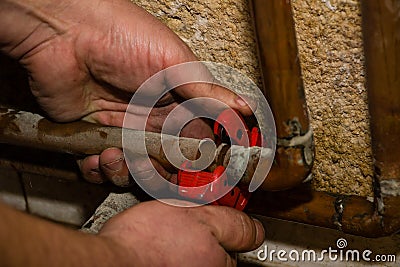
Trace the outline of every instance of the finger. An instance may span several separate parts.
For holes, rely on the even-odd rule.
[[[180,134],[181,136],[185,137],[189,137],[199,139],[203,139],[208,138],[213,140],[215,139],[214,134],[211,128],[207,123],[205,120],[197,118],[189,122],[182,130]]]
[[[130,185],[129,172],[128,168],[125,162],[123,153],[120,149],[116,148],[108,148],[102,152],[99,158],[99,166],[105,177],[113,183],[118,186],[124,187]]]
[[[106,181],[106,180],[103,176],[99,168],[99,155],[93,155],[77,161],[79,167],[81,171],[83,178],[88,181],[94,183],[102,183]]]
[[[258,220],[252,219],[244,213],[229,207],[215,206],[204,206],[188,210],[193,213],[200,221],[208,226],[221,245],[228,251],[249,251],[255,249],[261,245],[264,240],[264,229],[262,225]]]
[[[130,161],[129,165],[133,178],[139,183],[143,186],[150,189],[155,192],[166,189],[168,184],[164,182],[160,179],[165,179],[172,183],[176,183],[176,175],[173,175],[166,170],[160,163],[153,159],[148,160],[144,158],[137,158],[133,160],[129,159]]]
[[[249,101],[251,99],[240,96],[233,91],[226,88],[213,76],[205,64],[201,62],[191,62],[175,66],[172,68],[166,69],[164,78],[167,84],[171,85],[175,85],[174,91],[182,97],[187,99],[196,98],[207,98],[216,99],[234,109],[238,110],[244,115],[251,115],[252,111],[251,108],[256,109],[255,101]],[[213,101],[205,100],[204,103],[199,103],[200,106],[205,107],[212,113],[219,113],[221,109],[227,109],[224,106]]]
[[[126,112],[116,111],[111,111],[107,110],[105,111],[98,111],[90,114],[82,118],[82,120],[94,123],[98,123],[104,125],[111,126],[122,127],[124,119],[125,113]]]
[[[192,83],[176,88],[175,90],[178,94],[187,99],[203,97],[216,99],[226,104],[230,107],[237,110],[246,116],[252,115],[252,108],[255,109],[255,102],[245,96],[241,96],[232,91],[217,84],[207,83]],[[221,108],[216,105],[212,104],[217,111],[220,111]],[[211,102],[207,102],[202,106],[209,106]]]

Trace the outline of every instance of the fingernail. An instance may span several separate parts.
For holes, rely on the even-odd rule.
[[[95,174],[99,173],[100,173],[100,172],[99,168],[93,168],[89,170],[91,171],[89,172],[97,173]]]
[[[253,98],[246,96],[238,96],[236,100],[237,103],[242,107],[248,107],[254,112],[257,108],[257,101]]]
[[[253,221],[255,222],[256,230],[256,243],[258,244],[262,244],[262,242],[264,242],[265,237],[265,233],[264,228],[261,222],[257,219],[252,217]]]
[[[145,170],[133,173],[134,177],[135,177],[143,181],[149,180],[153,179],[156,174],[156,171],[153,169],[148,169],[150,170]]]
[[[101,173],[99,169],[97,168],[92,168],[94,169],[90,169],[90,171],[85,174],[83,174],[84,179],[92,183],[99,184],[103,183],[104,181],[101,176]]]
[[[240,96],[237,96],[236,100],[237,104],[238,104],[243,107],[247,106],[247,104],[245,100],[242,100],[244,99]]]
[[[121,170],[122,170],[124,162],[124,161],[123,157],[120,157],[116,159],[115,160],[108,163],[101,165],[110,171],[113,172],[117,172]]]
[[[115,176],[111,178],[112,182],[116,185],[122,187],[126,187],[130,185],[130,180],[128,176]]]

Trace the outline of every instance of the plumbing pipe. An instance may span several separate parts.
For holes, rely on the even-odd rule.
[[[12,169],[20,173],[28,173],[41,175],[45,175],[49,177],[54,177],[65,180],[76,180],[80,179],[78,167],[76,163],[76,157],[74,156],[63,153],[55,153],[38,149],[34,149],[24,146],[15,146],[7,144],[0,144],[0,169]]]
[[[314,158],[313,137],[309,122],[300,65],[297,48],[295,30],[290,1],[284,0],[267,1],[263,0],[250,0],[250,6],[257,40],[259,57],[263,81],[263,92],[268,100],[274,115],[278,138],[275,162],[267,178],[268,182],[264,184],[263,189],[268,190],[282,190],[298,185],[309,176]]]
[[[386,236],[398,232],[400,227],[400,151],[397,146],[400,133],[400,18],[400,7],[397,0],[382,1],[378,0],[361,0],[364,42],[366,63],[367,85],[371,123],[372,146],[374,158],[375,171],[374,184],[374,198],[369,199],[364,197],[340,195],[314,191],[309,184],[305,184],[292,190],[283,192],[273,192],[266,194],[255,193],[246,210],[249,212],[287,220],[336,229],[352,234],[368,237],[377,237]],[[270,4],[280,1],[264,1]]]
[[[247,207],[246,211],[250,213],[291,221],[340,230],[346,233],[368,237],[377,237],[386,236],[397,232],[400,228],[400,220],[380,215],[376,212],[374,200],[363,197],[355,196],[349,196],[315,191],[308,182],[303,185],[287,191],[277,192],[272,192],[261,194],[257,193],[253,195]]]
[[[0,108],[0,143],[4,143],[78,155],[100,154],[104,150],[111,147],[122,148],[122,128],[102,126],[82,121],[67,123],[58,123],[52,122],[37,114],[4,108]],[[266,175],[259,175],[267,172],[273,157],[272,150],[268,148],[256,147],[229,146],[222,144],[217,148],[209,145],[214,141],[173,136],[169,135],[130,129],[124,129],[125,145],[124,150],[136,156],[149,156],[155,159],[167,169],[171,170],[175,169],[164,151],[172,151],[179,148],[184,158],[175,158],[175,162],[182,160],[179,165],[180,167],[185,159],[196,160],[196,164],[205,165],[198,162],[204,159],[212,172],[213,168],[220,165],[227,167],[230,162],[236,166],[240,166],[244,168],[227,169],[228,173],[232,170],[231,177],[240,178],[242,184],[248,185],[254,179],[264,179]],[[242,178],[235,175],[238,171],[242,173]]]
[[[390,218],[398,221],[398,229],[400,229],[400,151],[398,147],[399,143],[400,129],[400,35],[400,6],[398,0],[388,0],[384,1],[374,0],[363,0],[361,4],[362,8],[364,43],[366,66],[366,71],[371,133],[374,162],[374,182],[377,206],[377,212],[385,218]]]

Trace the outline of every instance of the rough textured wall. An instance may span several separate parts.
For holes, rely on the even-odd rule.
[[[331,9],[321,1],[315,0],[297,0],[293,2],[299,50],[306,92],[312,123],[315,133],[316,157],[314,170],[315,178],[314,183],[317,189],[348,194],[372,195],[372,154],[370,140],[366,90],[364,86],[364,64],[362,40],[360,6],[358,1],[340,0],[330,2],[335,9]]]
[[[251,78],[255,82],[260,83],[260,78],[256,53],[256,46],[252,29],[252,22],[249,13],[248,5],[246,0],[160,0],[156,1],[140,0],[131,0],[135,3],[143,7],[162,21],[177,33],[191,48],[201,60],[211,61],[226,64],[239,70]]]
[[[372,195],[371,185],[372,168],[369,132],[368,128],[366,92],[364,86],[363,56],[360,24],[361,22],[359,2],[349,0],[325,1],[319,0],[295,0],[293,3],[299,50],[312,125],[315,133],[316,157],[314,171],[314,184],[317,189],[337,193],[365,195]],[[260,85],[260,77],[256,54],[256,47],[247,0],[161,0],[157,1],[133,0],[169,26],[191,47],[200,59],[224,63],[240,70]]]

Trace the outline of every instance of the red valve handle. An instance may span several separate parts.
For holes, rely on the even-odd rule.
[[[188,161],[183,164],[181,171],[179,169],[178,176],[179,194],[184,197],[190,199],[196,200],[200,200],[205,202],[209,202],[213,200],[217,194],[219,194],[223,188],[227,183],[227,177],[225,173],[224,174],[225,168],[222,166],[218,166],[213,172],[197,171],[192,171],[191,167]],[[212,183],[219,178],[220,178],[219,182]],[[202,187],[206,185],[210,185],[207,187]]]
[[[250,194],[246,189],[242,189],[237,186],[218,200],[214,201],[216,195],[223,191],[224,187],[228,186],[228,180],[223,166],[218,166],[213,172],[197,171],[185,171],[189,165],[187,161],[184,165],[185,170],[179,170],[178,175],[179,194],[183,197],[194,200],[198,200],[206,202],[213,201],[212,204],[232,207],[242,211],[248,202]],[[201,188],[199,187],[209,185],[208,187]],[[215,182],[219,178],[217,182]]]
[[[263,138],[260,131],[258,127],[253,127],[251,131],[248,128],[245,122],[243,117],[236,111],[231,109],[227,109],[220,113],[215,122],[213,131],[216,138],[219,143],[230,140],[233,145],[238,145],[247,147],[258,146],[262,146],[262,140]],[[232,136],[228,136],[228,132],[232,133]],[[247,142],[246,137],[248,135],[249,141]],[[236,120],[239,116],[240,121]],[[224,129],[230,129],[228,131]]]
[[[243,118],[237,111],[230,109],[226,109],[220,113],[216,120],[214,124],[214,134],[219,142],[230,140],[235,145],[248,146],[249,144],[246,139],[246,136],[249,136],[249,130]],[[232,133],[232,135],[228,137],[228,132]],[[236,120],[239,116],[240,121]],[[224,130],[229,128],[229,131]]]

